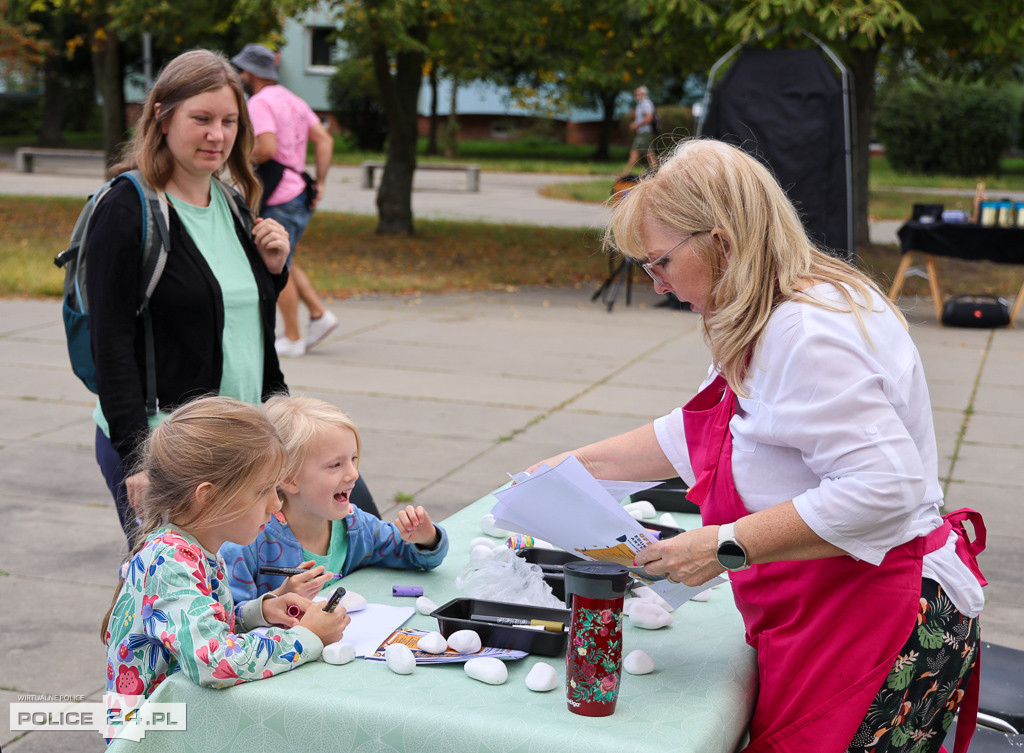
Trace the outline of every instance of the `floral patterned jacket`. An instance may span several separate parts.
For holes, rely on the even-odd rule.
[[[169,675],[181,669],[196,684],[220,688],[277,674],[319,657],[324,645],[317,636],[303,626],[287,630],[270,628],[265,635],[236,633],[236,618],[223,559],[204,550],[195,538],[171,526],[156,530],[129,563],[127,574],[107,626],[106,640],[108,648],[107,691],[129,696],[150,694]],[[239,626],[243,632],[258,625]]]

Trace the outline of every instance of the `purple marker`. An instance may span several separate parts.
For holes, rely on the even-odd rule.
[[[393,586],[393,597],[417,597],[422,596],[424,591],[422,587],[414,586]]]
[[[286,610],[286,614],[291,617],[296,618],[301,616],[302,612],[299,607],[293,604],[288,606]]]

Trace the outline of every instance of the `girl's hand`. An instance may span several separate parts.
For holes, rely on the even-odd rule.
[[[308,599],[293,593],[288,593],[281,596],[265,598],[261,604],[264,620],[269,624],[286,628],[290,628],[298,625],[302,615],[314,607],[314,603]]]
[[[309,569],[305,573],[293,575],[286,578],[280,586],[272,592],[279,596],[287,594],[296,594],[310,600],[321,591],[323,587],[334,580],[333,575],[326,573],[325,568],[321,565],[314,567],[314,560],[301,562],[297,567]]]
[[[324,612],[321,603],[314,603],[301,617],[298,624],[309,629],[319,637],[325,646],[341,639],[345,629],[351,621],[344,608],[339,605],[333,613]]]
[[[414,507],[408,505],[405,509],[400,511],[396,519],[395,523],[399,530],[401,538],[407,542],[429,548],[435,547],[439,536],[436,528],[431,521],[430,516],[422,506]]]
[[[270,274],[280,274],[284,268],[290,249],[290,242],[288,233],[282,225],[275,220],[271,219],[257,218],[253,228],[253,238],[259,252]]]
[[[643,566],[652,575],[665,574],[671,582],[683,583],[689,586],[696,586],[704,584],[725,570],[717,560],[717,526],[706,526],[679,534],[663,541],[656,542],[637,553],[635,560],[637,565]]]

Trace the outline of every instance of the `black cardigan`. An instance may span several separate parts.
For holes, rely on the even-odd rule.
[[[138,192],[130,181],[118,181],[93,211],[85,248],[87,267],[87,298],[91,321],[92,352],[96,367],[99,401],[109,426],[111,441],[129,475],[148,432],[145,404],[145,351],[142,321],[136,312],[141,264],[142,210]],[[168,411],[196,396],[218,393],[223,365],[221,334],[225,323],[221,288],[172,205],[170,209],[170,245],[166,266],[150,300],[155,345],[158,409]],[[287,279],[287,271],[271,276],[248,232],[235,220],[236,232],[248,258],[257,285],[264,343],[262,398],[287,390],[274,345],[276,299]]]

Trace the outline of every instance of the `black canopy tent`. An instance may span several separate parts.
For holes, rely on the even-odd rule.
[[[697,125],[697,134],[736,144],[768,166],[795,205],[811,238],[831,252],[850,261],[855,259],[852,158],[853,154],[851,100],[848,71],[841,61],[820,41],[807,34],[819,49],[759,49],[738,45],[715,63],[710,72],[701,117]],[[741,48],[741,52],[719,84],[714,84],[715,73]]]

